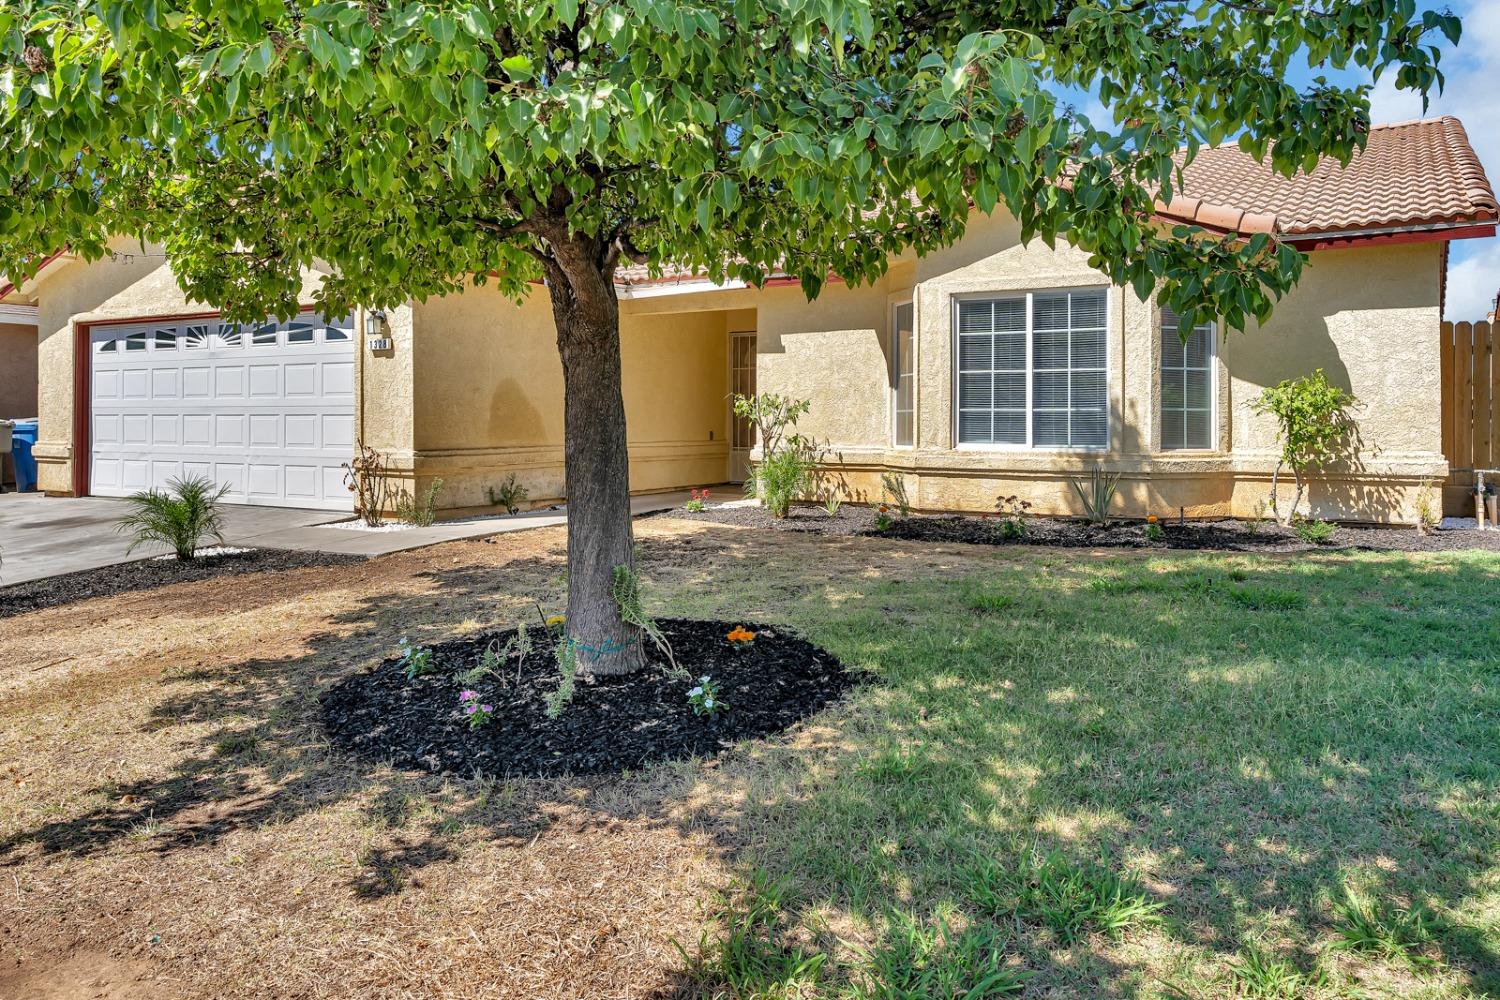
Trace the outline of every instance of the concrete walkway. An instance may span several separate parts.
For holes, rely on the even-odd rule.
[[[0,493],[0,586],[151,557],[167,551],[164,547],[143,546],[128,554],[129,540],[115,531],[115,524],[125,512],[125,501],[106,498],[47,498],[38,493],[24,494]],[[439,522],[430,527],[374,532],[332,527],[332,523],[350,520],[349,513],[254,506],[226,505],[224,538],[227,545],[332,552],[373,556],[419,548],[447,541],[566,524],[566,509],[527,512],[511,516],[487,517]],[[637,515],[679,507],[689,498],[686,491],[632,497],[632,512]]]

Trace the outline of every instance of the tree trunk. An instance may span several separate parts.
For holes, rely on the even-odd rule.
[[[565,628],[568,642],[573,642],[581,674],[622,675],[644,667],[645,657],[640,629],[624,622],[613,594],[613,577],[618,566],[634,571],[625,417],[621,385],[619,310],[612,279],[604,270],[594,241],[549,237],[554,259],[545,265],[564,376],[568,591]]]

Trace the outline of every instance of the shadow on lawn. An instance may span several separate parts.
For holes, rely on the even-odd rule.
[[[1473,990],[1500,990],[1500,955],[1492,938],[1453,915],[1489,891],[1500,835],[1493,790],[1500,768],[1492,721],[1500,707],[1500,677],[1492,666],[1494,562],[1310,555],[1279,560],[1212,556],[1154,559],[1012,552],[985,556],[993,573],[944,575],[938,547],[828,538],[802,543],[723,529],[642,543],[642,571],[671,614],[730,617],[764,607],[846,660],[887,680],[801,734],[729,757],[708,776],[675,768],[635,777],[567,782],[459,783],[391,772],[326,751],[316,696],[338,677],[390,653],[396,635],[434,642],[474,614],[501,625],[559,603],[561,554],[498,568],[432,570],[432,593],[369,600],[335,622],[351,631],[308,638],[309,655],[173,676],[150,724],[219,723],[165,780],[106,788],[111,805],[0,842],[0,865],[28,849],[88,855],[154,826],[150,849],[174,851],[357,797],[390,843],[371,849],[352,891],[363,899],[399,893],[431,865],[454,862],[453,829],[479,829],[491,841],[521,845],[547,832],[564,800],[604,824],[621,817],[710,832],[734,869],[784,887],[761,944],[852,954],[822,922],[833,912],[868,930],[857,966],[888,979],[921,968],[968,974],[962,935],[922,937],[942,916],[983,931],[1048,986],[1102,996],[1136,996],[1143,986],[1138,961],[1097,933],[1066,948],[1028,912],[997,911],[976,896],[975,866],[988,859],[1011,871],[1034,845],[1073,863],[1143,873],[1143,893],[1164,908],[1158,932],[1178,944],[1230,959],[1264,938],[1305,969],[1315,965],[1331,933],[1328,905],[1352,879],[1380,897],[1431,906],[1449,918],[1437,946]],[[874,551],[897,553],[877,568]]]

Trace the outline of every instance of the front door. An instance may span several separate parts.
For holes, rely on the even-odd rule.
[[[734,332],[730,336],[730,416],[732,431],[728,482],[741,483],[749,479],[750,453],[755,444],[755,429],[750,420],[734,416],[733,401],[735,396],[754,396],[756,392],[756,332]]]

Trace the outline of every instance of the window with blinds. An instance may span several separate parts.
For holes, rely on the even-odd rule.
[[[959,444],[1024,446],[1039,448],[1104,448],[1108,442],[1107,365],[1107,302],[1105,289],[1027,293],[995,298],[962,300],[957,305],[957,419]]]
[[[1161,314],[1161,446],[1163,450],[1208,449],[1213,448],[1214,418],[1213,395],[1216,324],[1211,321],[1195,326],[1183,336],[1177,315],[1164,308]]]
[[[892,376],[893,441],[896,446],[907,447],[914,444],[914,312],[912,302],[895,305],[891,334]]]

